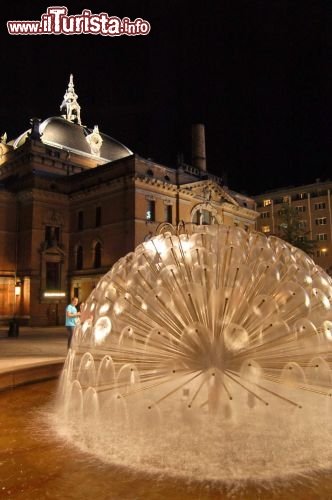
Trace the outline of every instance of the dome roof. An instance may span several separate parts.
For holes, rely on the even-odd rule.
[[[62,117],[56,117],[51,117],[43,121],[39,126],[39,130],[41,134],[41,141],[45,144],[81,154],[97,157],[93,153],[86,137],[94,132],[93,130],[78,124],[72,122]],[[110,161],[114,161],[132,155],[132,151],[122,144],[106,134],[100,133],[102,140],[98,158]],[[12,142],[14,149],[20,147],[26,140],[30,131],[29,129]]]

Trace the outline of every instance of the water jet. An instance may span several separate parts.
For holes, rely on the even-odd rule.
[[[142,244],[115,264],[101,280],[88,299],[62,374],[57,403],[58,431],[79,446],[106,461],[140,470],[204,481],[265,481],[306,474],[332,465],[332,454],[330,450],[331,380],[332,280],[308,255],[278,238],[223,225],[195,227],[191,234],[161,234]]]

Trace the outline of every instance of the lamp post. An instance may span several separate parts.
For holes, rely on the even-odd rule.
[[[14,305],[14,319],[16,315],[18,311],[17,312],[20,296],[21,296],[21,292],[22,284],[20,280],[15,280],[15,285],[14,292],[15,290]]]

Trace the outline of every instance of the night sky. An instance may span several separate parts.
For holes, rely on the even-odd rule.
[[[29,118],[36,116],[43,119],[58,114],[70,73],[74,74],[75,87],[81,107],[82,122],[90,127],[98,123],[100,130],[121,141],[138,154],[175,167],[177,153],[183,153],[186,162],[191,163],[191,123],[205,122],[208,166],[210,172],[223,176],[230,188],[253,194],[277,187],[313,182],[318,178],[331,178],[332,138],[332,4],[330,0],[313,2],[284,0],[219,1],[191,2],[184,0],[144,0],[90,1],[65,3],[71,14],[79,14],[84,8],[123,17],[148,19],[152,29],[148,36],[114,38],[88,35],[68,36],[9,36],[6,26],[6,20],[38,19],[52,3],[14,1],[1,6],[0,23],[1,51],[1,91],[0,130],[12,138],[29,127]]]

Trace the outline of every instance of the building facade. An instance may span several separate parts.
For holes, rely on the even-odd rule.
[[[3,134],[0,146],[0,319],[4,324],[15,315],[22,324],[39,325],[51,325],[62,324],[66,305],[73,294],[83,302],[98,282],[117,260],[169,224],[179,225],[189,231],[192,224],[222,223],[239,226],[246,230],[254,229],[257,215],[252,199],[234,192],[222,185],[221,179],[208,173],[206,169],[204,131],[201,125],[194,127],[193,165],[181,164],[173,168],[142,158],[111,137],[100,132],[97,126],[90,129],[81,125],[80,109],[71,76],[61,107],[62,115],[43,120],[33,119],[29,129],[10,142]]]
[[[332,270],[332,202],[331,198],[332,194],[332,181],[321,182],[318,178],[316,183],[294,187],[289,187],[267,192],[254,197],[256,202],[256,209],[259,214],[257,221],[257,230],[263,232],[267,235],[273,234],[280,235],[281,211],[283,203],[288,203],[295,208],[299,216],[299,221],[304,231],[307,235],[308,239],[316,240],[317,244],[313,257],[316,263],[331,274]]]

